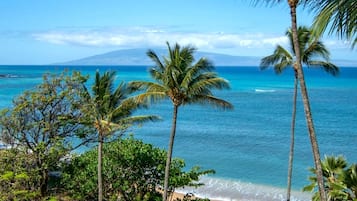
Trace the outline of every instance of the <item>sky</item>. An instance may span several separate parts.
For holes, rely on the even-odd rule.
[[[288,48],[288,41],[284,34],[290,26],[290,14],[289,9],[285,2],[275,6],[253,5],[251,0],[95,0],[0,0],[0,65],[38,65],[69,61],[117,50],[136,48],[153,48],[166,47],[166,42],[172,44],[191,45],[204,52],[210,52],[241,56],[266,56],[272,53],[277,44]],[[325,36],[321,39],[331,52],[331,59],[337,59],[356,60],[356,49],[352,50],[346,41],[341,40],[333,36]],[[310,10],[299,8],[298,13],[298,24],[310,26],[313,20],[314,14]]]

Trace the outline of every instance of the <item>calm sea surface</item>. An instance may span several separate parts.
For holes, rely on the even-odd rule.
[[[290,135],[290,127],[293,84],[293,72],[288,71],[281,75],[275,75],[272,70],[261,71],[256,67],[217,67],[216,71],[231,83],[231,90],[217,91],[216,95],[231,102],[236,108],[232,111],[223,111],[197,105],[181,107],[179,111],[177,130],[174,148],[174,156],[184,158],[188,167],[198,165],[206,169],[215,169],[217,173],[202,179],[207,185],[200,189],[184,189],[197,194],[228,200],[284,200],[285,193]],[[341,68],[340,76],[333,77],[318,69],[305,69],[305,77],[307,84],[315,127],[322,157],[326,155],[344,155],[350,163],[357,163],[357,68]],[[97,69],[101,72],[108,70],[117,70],[117,81],[146,80],[150,79],[145,66],[113,66],[109,67],[83,66],[60,67],[54,66],[0,66],[0,108],[10,107],[12,99],[26,90],[32,89],[41,82],[43,73],[60,73],[66,68],[79,71],[91,76],[90,85]],[[296,132],[296,147],[293,176],[294,200],[309,200],[309,195],[299,193],[304,185],[308,185],[308,168],[313,166],[312,153],[302,106],[301,97],[298,97],[298,108]],[[162,148],[167,148],[171,122],[172,106],[169,101],[163,101],[147,110],[139,111],[138,114],[156,114],[162,117],[164,121],[145,124],[141,127],[131,129],[134,136]]]

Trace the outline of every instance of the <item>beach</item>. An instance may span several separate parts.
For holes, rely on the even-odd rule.
[[[194,188],[188,187],[181,189],[175,190],[182,195],[189,193],[201,198],[209,198],[210,200],[223,201],[282,201],[286,200],[286,189],[272,186],[264,185],[259,185],[251,183],[246,183],[238,181],[225,181],[207,177],[201,178],[201,182],[206,184],[203,186],[198,188]],[[312,194],[295,190],[293,190],[291,196],[290,200],[295,201],[306,201],[311,200]]]

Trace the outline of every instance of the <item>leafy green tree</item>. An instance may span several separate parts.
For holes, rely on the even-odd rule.
[[[329,34],[335,34],[341,38],[345,38],[351,42],[352,48],[356,45],[357,41],[357,2],[354,0],[313,0],[315,1],[307,0],[303,0],[306,6],[311,8],[316,14],[312,27],[315,34],[319,36],[323,34],[329,26]]]
[[[225,89],[229,88],[229,83],[224,79],[218,76],[216,73],[212,72],[214,68],[210,61],[204,58],[199,59],[195,64],[194,61],[194,56],[195,48],[188,46],[182,48],[177,44],[172,48],[167,42],[168,50],[168,56],[161,61],[157,54],[152,50],[148,50],[147,54],[156,65],[150,69],[151,76],[154,80],[153,82],[149,81],[135,81],[130,83],[133,88],[138,89],[147,90],[138,96],[138,101],[148,100],[152,100],[156,101],[168,98],[172,101],[173,107],[172,127],[169,141],[166,166],[165,171],[164,190],[163,199],[166,201],[167,197],[172,153],[176,131],[176,125],[178,112],[178,108],[183,105],[194,104],[209,104],[220,107],[224,109],[232,109],[233,107],[230,103],[226,101],[213,96],[212,89]]]
[[[128,96],[135,92],[129,88],[124,82],[121,82],[115,90],[114,88],[115,72],[106,72],[101,76],[97,70],[95,78],[95,81],[92,87],[92,95],[88,90],[86,96],[86,102],[82,108],[82,113],[86,114],[86,119],[81,121],[91,125],[97,130],[98,148],[98,164],[97,168],[98,174],[98,200],[103,201],[102,166],[102,159],[103,161],[102,150],[103,144],[106,140],[120,136],[134,123],[143,123],[143,122],[156,120],[159,118],[151,115],[133,116],[133,112],[144,105],[142,103],[138,103],[134,98]]]
[[[34,162],[32,155],[29,153],[25,154],[18,149],[11,148],[13,149],[8,149],[0,150],[0,201],[15,200],[29,201],[32,200],[40,200],[40,191],[36,187],[36,183],[38,177],[35,170],[30,166],[33,166]]]
[[[161,183],[164,176],[166,153],[164,150],[154,147],[150,144],[146,144],[139,140],[130,137],[125,139],[121,139],[108,143],[104,144],[103,149],[105,156],[103,160],[103,192],[105,196],[104,200],[114,200],[137,201],[151,200],[162,197],[156,192],[157,188]],[[91,150],[73,158],[64,170],[62,183],[68,193],[69,192],[75,200],[96,200],[96,185],[96,162],[97,154],[96,150]],[[172,175],[170,183],[171,189],[190,185],[197,186],[202,184],[197,183],[199,176],[215,172],[212,170],[207,170],[203,171],[197,167],[192,168],[189,172],[182,171],[186,164],[180,159],[174,159],[172,165]]]
[[[73,150],[90,141],[84,138],[85,134],[91,130],[80,123],[82,115],[79,109],[82,101],[81,97],[84,89],[84,82],[88,79],[77,72],[74,72],[70,75],[65,72],[60,75],[44,75],[42,84],[38,85],[36,89],[31,91],[27,91],[13,101],[13,105],[10,109],[6,109],[1,112],[0,120],[1,138],[5,143],[10,144],[13,148],[30,157],[33,162],[28,168],[36,172],[34,191],[39,191],[42,198],[45,197],[48,191],[49,172],[56,169],[60,160]],[[27,161],[23,161],[25,165]]]
[[[330,156],[326,156],[324,161],[322,161],[323,174],[325,183],[325,187],[328,196],[328,200],[335,201],[353,201],[357,200],[357,174],[356,164],[352,164],[352,165],[348,167],[348,164],[345,158],[341,156],[336,157]],[[311,185],[305,186],[303,190],[306,191],[313,192],[317,185],[316,172],[315,168],[310,168],[310,172],[315,176],[310,176],[309,181],[310,179]],[[319,201],[320,197],[319,193],[315,193],[313,197],[313,201]]]
[[[289,39],[290,43],[290,51],[279,45],[276,48],[273,54],[262,58],[260,65],[261,69],[266,69],[272,65],[274,66],[274,70],[277,74],[281,74],[285,69],[289,68],[293,68],[295,75],[294,84],[293,107],[291,126],[291,140],[289,157],[288,170],[287,200],[290,200],[291,186],[292,173],[293,165],[295,125],[297,96],[298,81],[295,57],[293,43],[291,28],[286,33]],[[329,61],[329,52],[326,48],[321,41],[311,40],[312,37],[311,30],[301,25],[298,29],[298,36],[301,50],[302,54],[301,61],[303,63],[309,67],[320,67],[327,72],[335,76],[339,73],[338,67],[333,64]]]
[[[302,55],[300,46],[298,38],[297,17],[297,8],[300,3],[305,0],[287,0],[287,5],[288,3],[290,9],[291,27],[292,38],[294,51],[296,59],[295,68],[297,73],[298,81],[299,81],[302,100],[303,102],[305,115],[308,128],[310,141],[312,148],[314,163],[316,168],[317,174],[318,183],[320,195],[322,201],[327,201],[326,194],[324,187],[320,154],[318,143],[315,131],[309,99],[302,66]],[[264,2],[272,5],[280,3],[285,0],[252,0],[255,2]]]

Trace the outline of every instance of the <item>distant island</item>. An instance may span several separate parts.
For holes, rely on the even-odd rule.
[[[75,60],[64,62],[60,62],[52,65],[149,65],[153,63],[146,54],[148,48],[137,48],[135,49],[129,49],[113,51],[102,54],[87,57]],[[258,66],[262,57],[252,56],[235,56],[231,55],[197,51],[195,56],[198,58],[205,57],[209,59],[213,62],[215,66]],[[334,63],[339,66],[350,66],[357,67],[357,60],[335,60]],[[161,56],[167,56],[167,49],[153,49],[156,53]]]
[[[138,48],[136,49],[131,49],[119,50],[97,55],[87,57],[76,60],[64,62],[57,63],[54,65],[149,65],[153,63],[146,54],[148,48]],[[260,57],[246,56],[234,56],[230,55],[213,53],[209,52],[203,52],[197,51],[195,55],[196,58],[206,57],[213,62],[215,66],[255,66],[259,65]],[[153,49],[156,53],[161,56],[167,56],[167,49]]]

